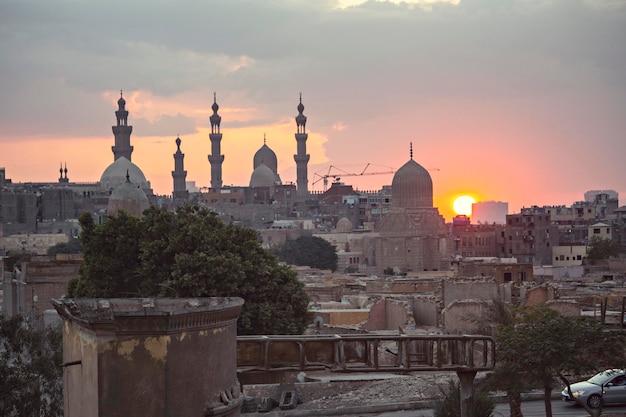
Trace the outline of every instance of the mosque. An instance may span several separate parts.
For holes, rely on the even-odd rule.
[[[98,183],[71,183],[67,176],[67,167],[61,169],[58,183],[38,184],[12,184],[1,171],[2,200],[0,205],[3,223],[12,225],[5,232],[45,233],[47,229],[64,231],[59,222],[77,218],[83,210],[92,212],[98,221],[104,221],[106,215],[122,210],[138,216],[150,205],[171,208],[190,201],[213,208],[241,224],[259,229],[269,228],[276,221],[313,219],[308,222],[343,253],[348,253],[350,262],[359,265],[359,269],[380,273],[390,268],[397,272],[449,270],[451,244],[444,218],[433,205],[433,185],[429,172],[414,161],[411,147],[410,160],[395,173],[391,187],[391,195],[384,198],[389,204],[368,204],[368,195],[342,183],[333,185],[321,195],[308,191],[308,164],[310,157],[306,152],[306,118],[301,94],[297,108],[295,141],[296,183],[283,183],[279,173],[277,156],[263,137],[263,144],[254,155],[250,183],[245,186],[223,186],[222,166],[226,158],[221,152],[221,118],[215,93],[212,106],[209,161],[212,185],[204,192],[190,194],[187,189],[181,138],[177,137],[175,143],[172,197],[156,197],[141,168],[132,162],[133,147],[130,139],[133,128],[129,125],[125,99],[120,92],[116,114],[116,125],[112,126],[115,141],[112,147],[113,161],[103,172]],[[15,190],[36,188],[41,198],[17,202]],[[317,227],[316,218],[331,219],[325,227]],[[20,219],[29,219],[20,226]]]

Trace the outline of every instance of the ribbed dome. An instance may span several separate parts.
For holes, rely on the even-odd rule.
[[[116,214],[119,210],[123,210],[128,213],[137,217],[141,217],[143,213],[150,205],[148,198],[143,190],[136,184],[131,183],[128,179],[125,182],[114,189],[108,201],[107,212],[112,215]]]
[[[261,164],[253,171],[250,182],[250,187],[270,187],[274,185],[276,181],[276,177],[270,168],[264,164]]]
[[[276,155],[273,150],[265,144],[255,153],[253,161],[253,169],[257,170],[256,169],[262,164],[266,165],[274,174],[277,174],[277,159]]]
[[[415,208],[433,207],[433,188],[431,176],[426,169],[411,159],[400,168],[395,174],[392,183],[392,202],[394,207]]]
[[[344,217],[337,222],[336,228],[336,232],[339,233],[349,233],[353,231],[353,228],[352,223],[348,218]]]
[[[126,182],[127,174],[133,181],[133,183],[141,188],[147,190],[151,188],[140,168],[125,157],[120,157],[107,167],[103,173],[100,180],[101,188],[104,190],[112,190]]]

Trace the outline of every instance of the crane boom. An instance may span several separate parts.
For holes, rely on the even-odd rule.
[[[314,175],[319,178],[314,180],[312,184],[314,185],[320,181],[323,181],[323,190],[326,191],[328,182],[328,178],[333,178],[338,181],[342,177],[361,176],[372,175],[376,175],[393,174],[394,172],[393,168],[389,167],[387,171],[371,172],[366,172],[368,168],[373,164],[367,163],[365,167],[358,173],[354,173],[346,171],[338,167],[331,165],[327,169],[325,174],[321,174],[315,173]],[[336,174],[331,174],[331,170],[342,171]]]

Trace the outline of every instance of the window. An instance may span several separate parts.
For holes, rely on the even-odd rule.
[[[512,274],[509,272],[505,272],[504,275],[504,282],[511,282],[512,278]]]

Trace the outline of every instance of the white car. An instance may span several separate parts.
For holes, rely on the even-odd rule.
[[[626,403],[626,375],[624,370],[614,369],[610,369],[599,373],[585,381],[571,384],[570,388],[573,396],[584,402],[591,408],[595,408],[599,407],[603,404],[616,403]],[[562,401],[574,401],[569,394],[566,386],[562,392]]]

